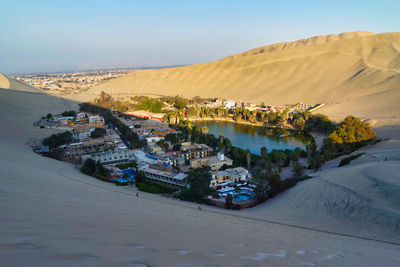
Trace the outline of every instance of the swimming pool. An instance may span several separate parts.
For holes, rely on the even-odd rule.
[[[237,194],[237,195],[233,197],[233,201],[236,202],[240,202],[249,201],[252,197],[250,195],[246,194]]]

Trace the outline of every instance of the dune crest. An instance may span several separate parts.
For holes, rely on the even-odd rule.
[[[7,89],[9,89],[10,86],[8,78],[7,78],[3,75],[0,73],[0,88]]]
[[[355,32],[314,37],[286,43],[280,43],[253,49],[243,53],[229,56],[213,62],[182,67],[151,70],[136,71],[120,78],[103,83],[90,89],[89,93],[105,91],[112,92],[152,93],[167,95],[182,95],[188,97],[200,96],[207,97],[223,97],[238,100],[253,100],[277,105],[301,102],[306,103],[327,103],[325,110],[330,115],[342,116],[349,113],[368,118],[377,118],[385,116],[393,116],[400,112],[400,33],[388,33],[376,34],[368,32]],[[378,104],[370,100],[379,98]]]
[[[11,90],[27,92],[34,93],[44,93],[39,89],[34,87],[17,80],[7,78],[7,77],[0,73],[0,88],[3,89],[7,89]]]

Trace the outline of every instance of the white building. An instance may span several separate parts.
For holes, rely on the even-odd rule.
[[[215,188],[219,186],[223,187],[224,186],[229,184],[230,183],[242,183],[246,182],[251,179],[251,176],[248,170],[242,167],[237,167],[235,168],[227,169],[223,171],[218,171],[212,172],[212,178],[210,182],[210,187]]]
[[[101,152],[84,155],[81,156],[81,162],[83,163],[89,158],[93,159],[94,161],[98,161],[103,164],[115,164],[135,160],[134,154],[133,150],[129,150],[126,149],[122,150],[117,150],[113,151]]]
[[[232,100],[225,100],[224,102],[224,106],[229,109],[230,109],[236,106],[236,102]]]
[[[92,115],[88,117],[89,124],[90,123],[104,123],[104,118],[101,116],[96,115]]]
[[[89,138],[91,134],[94,130],[94,128],[90,129],[89,131],[85,132],[74,132],[73,134],[73,138],[77,140],[81,140]]]
[[[226,157],[223,153],[219,152],[216,156],[214,156],[203,158],[197,158],[190,160],[190,167],[193,168],[198,168],[204,166],[208,166],[210,167],[212,171],[216,171],[220,169],[223,165],[232,166],[233,162],[230,158]]]
[[[186,182],[186,179],[187,175],[182,173],[175,173],[163,171],[147,167],[147,168],[140,169],[142,170],[145,175],[148,179],[158,183],[164,185],[171,187],[177,188],[185,186]]]
[[[155,144],[161,140],[164,140],[164,137],[154,136],[149,136],[151,137],[146,137],[146,139],[145,139],[148,146],[151,146]]]

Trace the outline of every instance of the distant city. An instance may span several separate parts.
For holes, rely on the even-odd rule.
[[[160,66],[148,67],[126,68],[115,68],[92,70],[71,71],[63,72],[45,72],[14,75],[8,76],[11,78],[22,81],[30,85],[46,91],[51,94],[59,95],[60,94],[77,94],[83,92],[100,83],[109,80],[114,79],[133,71],[145,69],[155,69],[175,67],[179,67],[184,65],[180,65],[178,66]]]

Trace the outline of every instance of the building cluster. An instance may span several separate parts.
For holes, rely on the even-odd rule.
[[[72,143],[60,146],[59,148],[62,148],[64,152],[62,158],[63,160],[78,164],[83,163],[87,158],[91,158],[104,164],[108,164],[125,162],[130,160],[133,158],[126,158],[127,153],[128,149],[125,144],[121,141],[120,137],[115,131],[111,129],[107,129],[107,133],[103,137],[95,138],[89,137],[78,140],[79,139],[75,139],[77,142]]]
[[[146,119],[141,119],[134,116],[125,117],[121,117],[117,116],[120,121],[127,126],[135,133],[139,136],[140,140],[147,145],[148,150],[151,152],[159,152],[163,150],[158,144],[159,141],[163,140],[167,134],[176,134],[180,132],[178,130],[169,127],[168,123],[156,120]]]
[[[50,113],[47,117],[43,117],[39,120],[34,122],[33,125],[34,127],[43,128],[53,128],[71,130],[75,130],[79,132],[87,132],[88,130],[104,126],[104,119],[102,116],[94,115],[82,112],[69,116],[65,116],[61,114],[52,116]]]
[[[69,73],[40,74],[33,74],[21,76],[13,77],[26,83],[33,86],[47,91],[52,94],[68,94],[79,93],[88,89],[89,88],[107,80],[117,78],[129,71],[113,70],[108,71],[81,72]]]
[[[130,150],[122,141],[118,132],[105,126],[103,117],[84,113],[78,113],[73,116],[65,116],[59,115],[43,118],[34,123],[34,127],[47,128],[69,129],[73,134],[73,142],[57,147],[62,153],[61,159],[76,164],[83,164],[87,159],[91,159],[102,164],[111,170],[110,178],[116,179],[120,182],[129,181],[134,178],[135,169],[119,170],[118,164],[136,161],[139,169],[151,181],[174,188],[181,188],[186,186],[187,171],[205,166],[210,167],[212,176],[210,187],[219,190],[229,185],[244,183],[250,179],[250,174],[243,168],[229,168],[234,162],[222,153],[215,153],[212,148],[204,144],[193,144],[189,142],[179,143],[179,149],[161,149],[157,149],[159,141],[164,140],[167,134],[179,134],[176,130],[168,127],[166,123],[155,120],[146,120],[130,117],[115,115],[118,119],[136,133],[146,146],[142,149]],[[105,133],[102,137],[92,135],[96,128],[103,128]]]
[[[116,115],[117,118],[139,136],[145,145],[145,149],[126,150],[102,151],[95,153],[89,153],[81,156],[82,162],[89,158],[107,165],[115,165],[122,162],[126,162],[134,160],[138,163],[138,169],[143,172],[147,179],[163,185],[175,188],[180,188],[186,186],[187,171],[205,166],[210,167],[213,177],[218,176],[219,170],[225,165],[226,168],[232,165],[233,161],[222,153],[215,154],[212,148],[204,144],[193,144],[190,142],[183,142],[179,144],[179,149],[174,151],[170,149],[155,149],[158,145],[159,141],[164,140],[167,134],[178,134],[177,130],[169,128],[167,124],[163,122],[152,120],[144,120],[133,117],[120,117]],[[225,172],[230,173],[230,176],[226,175],[223,179],[218,177],[218,184],[224,186],[223,180],[226,184],[239,183],[248,180],[250,176],[245,174],[239,167],[232,169],[225,169]],[[217,188],[212,182],[209,187]],[[122,171],[118,172],[122,175]]]
[[[73,141],[52,149],[61,151],[61,160],[77,164],[83,163],[88,158],[92,158],[105,164],[124,162],[134,159],[127,156],[129,155],[127,146],[123,143],[120,137],[115,130],[109,129],[105,126],[104,117],[81,112],[70,116],[57,115],[44,117],[34,123],[33,126],[40,128],[51,128],[67,130],[71,132]],[[99,128],[103,129],[105,135],[93,137],[92,132]],[[42,148],[42,152],[46,152],[46,150]]]

